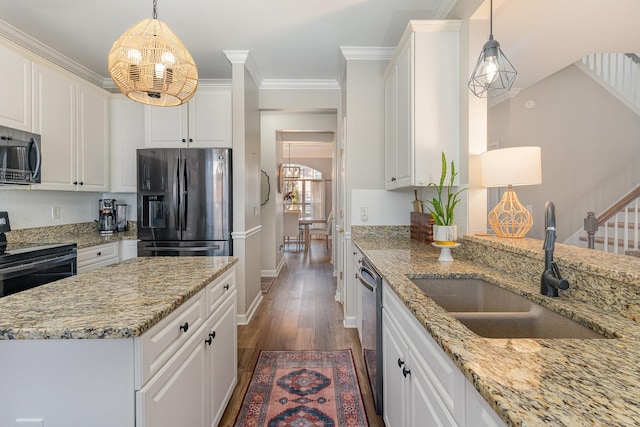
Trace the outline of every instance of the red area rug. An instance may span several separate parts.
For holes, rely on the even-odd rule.
[[[368,425],[354,364],[351,349],[337,351],[262,351],[259,358],[241,408],[235,423],[236,427],[287,427],[292,426],[337,427],[364,427]]]

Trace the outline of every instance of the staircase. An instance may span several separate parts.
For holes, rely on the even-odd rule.
[[[640,115],[640,57],[634,53],[597,53],[587,55],[574,64],[582,70],[599,84],[636,113]]]
[[[611,207],[597,217],[590,212],[585,220],[585,226],[588,236],[581,236],[579,240],[588,242],[588,247],[618,254],[618,253],[640,257],[640,185],[625,195]]]

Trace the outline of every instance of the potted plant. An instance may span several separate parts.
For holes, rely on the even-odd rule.
[[[445,185],[447,174],[447,161],[445,153],[442,151],[442,169],[439,183],[429,183],[427,187],[432,187],[436,190],[437,196],[425,202],[431,207],[431,216],[434,220],[433,233],[433,239],[436,244],[453,246],[457,239],[457,227],[454,223],[454,208],[460,201],[459,194],[467,188],[461,189],[456,192],[452,190],[454,180],[458,173],[455,168],[454,160],[450,163],[450,176],[446,191],[446,199],[444,198],[445,194]]]

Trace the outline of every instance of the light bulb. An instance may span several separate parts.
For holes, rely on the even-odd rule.
[[[484,80],[487,85],[490,85],[495,79],[498,73],[498,66],[496,62],[496,56],[486,56],[484,63],[484,72],[482,75]]]

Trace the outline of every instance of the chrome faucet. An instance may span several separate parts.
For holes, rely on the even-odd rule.
[[[559,297],[558,289],[565,290],[569,288],[569,282],[561,277],[559,269],[553,258],[553,253],[555,245],[556,236],[555,229],[555,207],[553,203],[548,201],[545,205],[545,226],[546,230],[543,248],[545,251],[545,268],[541,278],[541,294],[550,297]]]

